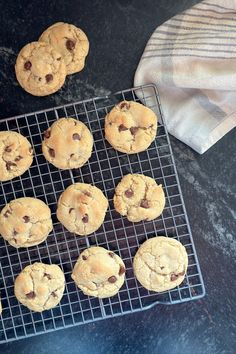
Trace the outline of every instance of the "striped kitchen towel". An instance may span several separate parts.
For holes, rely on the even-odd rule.
[[[201,154],[207,150],[236,125],[236,0],[205,0],[164,23],[155,30],[147,44],[136,72],[134,82],[135,86],[150,83],[155,83],[159,91],[162,106],[169,133],[185,143]]]

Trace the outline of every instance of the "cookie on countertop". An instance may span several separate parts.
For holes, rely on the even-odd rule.
[[[83,31],[79,28],[71,24],[60,22],[54,24],[45,30],[40,37],[39,41],[45,42],[49,44],[54,47],[56,51],[60,53],[66,65],[67,74],[72,74],[81,71],[84,67],[85,63],[85,59],[88,53],[89,49],[89,42],[87,37]]]
[[[146,220],[147,221],[152,220],[160,216],[163,211],[165,204],[165,197],[162,185],[157,185],[154,179],[144,175],[140,174],[129,174],[124,176],[115,189],[114,202],[114,206],[117,212],[123,216],[127,216],[128,220],[132,222],[138,222],[142,220]]]
[[[18,81],[24,90],[33,95],[38,96],[45,96],[54,93],[60,89],[65,82],[66,74],[66,67],[63,59],[60,53],[59,53],[51,46],[42,42],[32,42],[23,47],[19,53],[17,58],[15,67],[16,75]]]
[[[92,153],[93,143],[93,137],[91,133],[84,123],[75,119],[71,118],[60,118],[59,120],[55,121],[49,129],[45,131],[44,135],[44,139],[42,143],[42,150],[45,157],[48,161],[58,168],[63,169],[71,169],[78,168],[84,165],[90,157]]]
[[[158,236],[147,240],[139,248],[134,258],[133,265],[135,275],[142,286],[151,291],[160,292],[172,289],[181,284],[184,279],[188,264],[188,256],[185,247],[178,241],[172,238],[162,236]]]
[[[26,266],[17,277],[15,281],[14,288],[15,295],[19,302],[30,309],[37,312],[41,312],[52,308],[56,306],[60,301],[63,295],[65,287],[65,279],[64,274],[59,266],[54,264],[50,265],[38,262],[31,265]]]
[[[109,112],[105,118],[105,139],[117,150],[129,154],[138,153],[147,149],[154,140],[157,132],[157,117],[153,111],[147,107],[139,103],[132,101],[123,101],[118,104]]]
[[[33,161],[33,149],[29,141],[25,137],[20,134],[16,132],[10,131],[1,131],[0,134],[0,181],[7,181],[19,176],[23,174],[31,165]]]
[[[109,251],[102,247],[90,247],[81,253],[74,267],[72,274],[72,278],[85,295],[93,296],[100,298],[105,298],[113,296],[118,293],[124,282],[125,276],[125,266],[121,258],[113,252]]]
[[[27,197],[24,197],[13,200],[3,208],[0,214],[0,233],[5,240],[9,242],[9,244],[17,248],[22,247],[29,247],[37,245],[43,242],[47,238],[48,234],[52,231],[53,225],[52,226],[51,212],[48,206],[44,202],[39,199]]]
[[[89,184],[81,183],[76,183],[69,186],[61,195],[58,202],[57,213],[57,218],[69,231],[79,235],[87,235],[92,233],[98,229],[101,225],[103,223],[108,206],[108,201],[101,190],[98,188]]]

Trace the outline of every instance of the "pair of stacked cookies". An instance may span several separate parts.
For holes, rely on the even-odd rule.
[[[67,75],[75,73],[80,71],[84,68],[85,60],[89,50],[89,42],[87,36],[82,30],[71,24],[60,22],[51,26],[44,31],[37,42],[33,42],[28,44],[22,48],[17,58],[15,69],[17,79],[23,89],[29,93],[36,96],[45,96],[57,92],[63,85]]]

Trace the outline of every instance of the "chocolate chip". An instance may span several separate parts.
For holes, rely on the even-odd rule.
[[[170,277],[171,281],[174,281],[178,279],[178,274],[176,274],[172,273]]]
[[[18,233],[14,228],[13,233],[13,234],[15,237]]]
[[[121,110],[122,108],[123,110],[123,108],[127,110],[130,108],[130,104],[127,102],[121,102],[119,106]]]
[[[147,200],[145,199],[143,199],[140,204],[140,206],[143,208],[147,208],[145,209],[149,208],[149,204]]]
[[[22,158],[23,160],[23,157],[19,155],[19,157],[18,155],[15,159],[15,162],[17,162],[21,160]]]
[[[47,74],[45,77],[47,83],[51,82],[53,79],[53,75],[51,74]]]
[[[85,191],[84,194],[89,197],[91,197],[91,193],[87,191]]]
[[[70,208],[69,211],[69,215],[74,209],[74,208]]]
[[[55,156],[55,150],[51,148],[49,148],[48,151],[50,156],[54,158]]]
[[[112,276],[108,278],[108,282],[113,283],[115,283],[117,280],[116,276]]]
[[[139,128],[140,127],[131,127],[130,130],[131,134],[134,135],[138,132]]]
[[[60,61],[61,59],[61,57],[57,58],[57,61]]]
[[[70,158],[72,158],[75,154],[73,152],[71,155],[70,153]]]
[[[5,150],[3,151],[7,152],[11,152],[12,150],[10,146],[5,147]]]
[[[78,133],[74,133],[72,137],[74,141],[75,140],[80,140],[81,138],[79,134]]]
[[[49,129],[45,131],[44,134],[44,138],[46,138],[46,139],[50,138],[51,133]]]
[[[82,259],[85,260],[87,260],[87,257],[83,255],[82,254]]]
[[[75,47],[75,41],[71,40],[72,39],[67,39],[66,44],[66,48],[70,51],[74,49]]]
[[[54,292],[51,293],[51,294],[54,298],[57,297],[57,294]]]
[[[30,70],[30,69],[32,65],[32,64],[30,61],[26,61],[24,65],[25,70]]]
[[[125,273],[126,270],[124,266],[120,265],[119,273],[119,277],[120,276]]]
[[[4,213],[4,217],[7,218],[9,217],[7,216],[11,214],[11,212],[12,211],[8,210]]]
[[[28,216],[24,216],[23,219],[25,223],[28,223],[30,221],[30,217]]]
[[[34,299],[36,297],[36,293],[35,295],[34,291],[32,291],[28,293],[27,292],[26,297],[29,299]]]
[[[46,273],[44,273],[44,277],[47,277],[48,280],[51,280],[52,279],[50,274]]]
[[[162,271],[165,267],[164,266],[160,266],[160,268]]]
[[[121,124],[118,129],[119,129],[119,132],[128,130],[127,126],[126,128],[123,124]]]
[[[88,223],[89,219],[88,215],[86,214],[85,214],[82,219],[83,223]]]
[[[6,164],[6,168],[8,171],[12,170],[12,167],[18,166],[16,164],[10,161],[7,161]]]
[[[114,258],[114,253],[112,252],[108,252],[108,255],[113,258]]]
[[[134,194],[132,190],[133,189],[129,189],[125,191],[125,195],[127,198],[131,198]]]

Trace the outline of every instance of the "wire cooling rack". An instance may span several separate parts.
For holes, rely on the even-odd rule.
[[[30,140],[35,149],[35,156],[33,164],[22,176],[0,184],[0,208],[13,199],[26,196],[39,198],[51,207],[54,229],[45,242],[38,246],[24,249],[15,249],[0,237],[0,291],[3,308],[3,312],[0,318],[0,342],[9,341],[45,332],[147,309],[158,303],[173,304],[200,298],[206,293],[187,217],[168,135],[162,117],[158,94],[154,85],[147,85],[122,91],[107,97],[90,99],[46,110],[14,117],[0,122],[0,130],[10,130],[19,132]],[[139,246],[147,239],[156,235],[164,235],[178,239],[186,247],[189,264],[187,274],[183,283],[175,289],[161,293],[149,292],[138,283],[133,273],[132,260]],[[130,155],[117,152],[104,140],[103,124],[105,116],[115,104],[124,99],[140,101],[160,115],[157,138],[147,150],[138,154]],[[80,253],[90,245],[98,245],[114,251],[124,260],[127,269],[125,284],[116,296],[102,300],[84,295],[76,286],[71,277],[72,269]],[[93,152],[89,162],[80,169],[68,171],[59,170],[45,160],[41,151],[42,134],[55,120],[62,117],[73,117],[82,121],[87,125],[93,134],[95,142]],[[56,219],[56,207],[58,199],[63,190],[71,184],[79,181],[95,185],[105,193],[109,200],[109,208],[103,226],[89,237],[80,237],[70,233]],[[123,176],[129,173],[142,173],[153,178],[163,185],[166,197],[166,204],[163,214],[154,221],[131,223],[124,217],[120,216],[114,209],[112,201],[115,187]],[[20,304],[14,296],[14,280],[24,267],[37,261],[57,264],[63,269],[66,279],[66,290],[60,303],[56,308],[36,314]]]

